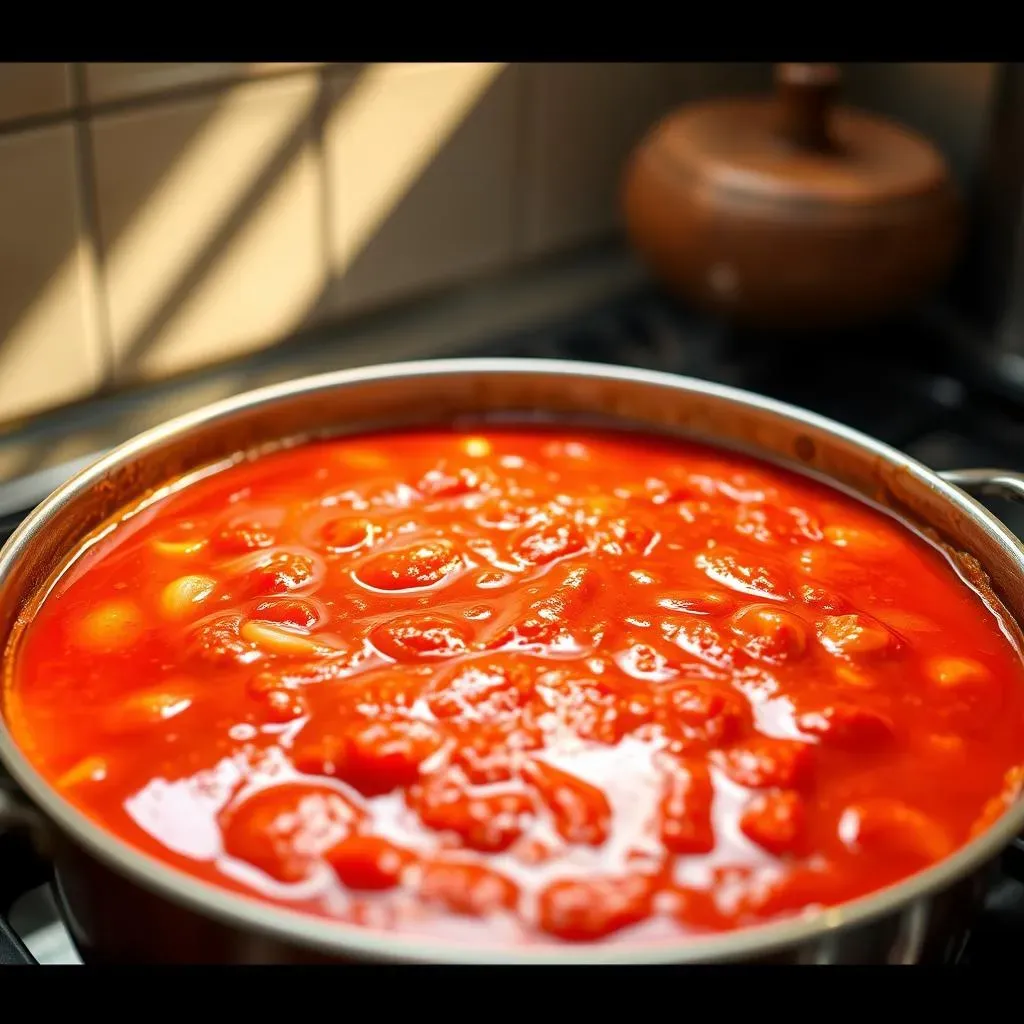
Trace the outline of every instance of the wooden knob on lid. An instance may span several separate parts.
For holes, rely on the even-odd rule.
[[[845,326],[894,313],[939,283],[952,264],[959,233],[958,203],[944,159],[930,143],[907,128],[839,104],[840,70],[835,64],[776,64],[773,96],[721,99],[685,106],[660,123],[637,148],[626,170],[623,195],[626,224],[632,244],[659,277],[695,306],[743,324],[779,328]]]
[[[838,68],[832,64],[803,64],[783,63],[775,66],[776,95],[778,104],[778,130],[781,137],[797,148],[819,152],[826,152],[834,148],[829,121],[831,108],[838,95],[840,78]]]

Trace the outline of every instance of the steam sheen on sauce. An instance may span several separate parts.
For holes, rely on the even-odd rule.
[[[310,445],[240,464],[191,483],[125,518],[68,566],[19,640],[5,703],[17,741],[64,796],[117,837],[205,880],[329,917],[381,929],[478,941],[644,941],[726,930],[849,900],[891,884],[945,857],[997,818],[1024,780],[1024,670],[996,617],[939,552],[884,515],[828,489],[755,462],[675,441],[607,432],[492,429],[385,433]]]

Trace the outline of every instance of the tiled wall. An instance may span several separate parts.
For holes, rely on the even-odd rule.
[[[438,64],[356,65],[207,63],[5,64],[0,69],[0,421],[8,421],[84,397],[105,385],[164,376],[265,346],[297,332],[606,237],[616,229],[616,188],[623,159],[640,134],[672,105],[704,94],[768,83],[761,65],[643,64]]]
[[[295,333],[475,278],[488,277],[609,236],[616,230],[618,181],[624,158],[638,138],[659,116],[679,103],[711,94],[769,88],[769,64],[420,64],[362,65],[203,63],[0,64],[0,424],[87,396],[102,387],[169,375],[275,343]],[[846,65],[847,98],[922,129],[943,147],[968,190],[986,120],[994,64]]]

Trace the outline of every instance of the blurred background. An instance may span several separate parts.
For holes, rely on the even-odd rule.
[[[629,64],[2,63],[0,75],[0,480],[90,454],[174,413],[268,380],[357,364],[485,350],[525,354],[523,344],[501,341],[559,324],[574,337],[527,345],[531,354],[571,355],[698,372],[709,331],[723,335],[714,315],[690,320],[686,298],[662,302],[661,274],[651,274],[624,234],[620,184],[630,155],[653,125],[676,108],[735,94],[772,95],[772,64]],[[965,205],[967,227],[953,267],[926,295],[955,311],[958,337],[975,328],[992,335],[1009,301],[993,282],[1012,265],[1012,239],[986,237],[983,224],[994,177],[992,150],[1000,105],[1013,90],[1013,65],[977,63],[842,64],[841,100],[912,128],[936,147]],[[975,280],[982,250],[1002,262],[980,290]],[[620,297],[634,305],[598,317]],[[1007,224],[1006,208],[987,223]]]

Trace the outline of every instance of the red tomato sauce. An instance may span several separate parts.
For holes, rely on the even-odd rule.
[[[886,515],[831,489],[751,460],[671,440],[613,432],[480,427],[479,433],[447,430],[384,433],[309,445],[206,473],[131,511],[69,563],[17,641],[5,710],[18,743],[63,796],[121,840],[207,881],[321,915],[397,932],[488,942],[647,941],[727,930],[850,900],[896,882],[944,858],[997,818],[1024,778],[1024,669],[998,618],[940,551]]]

